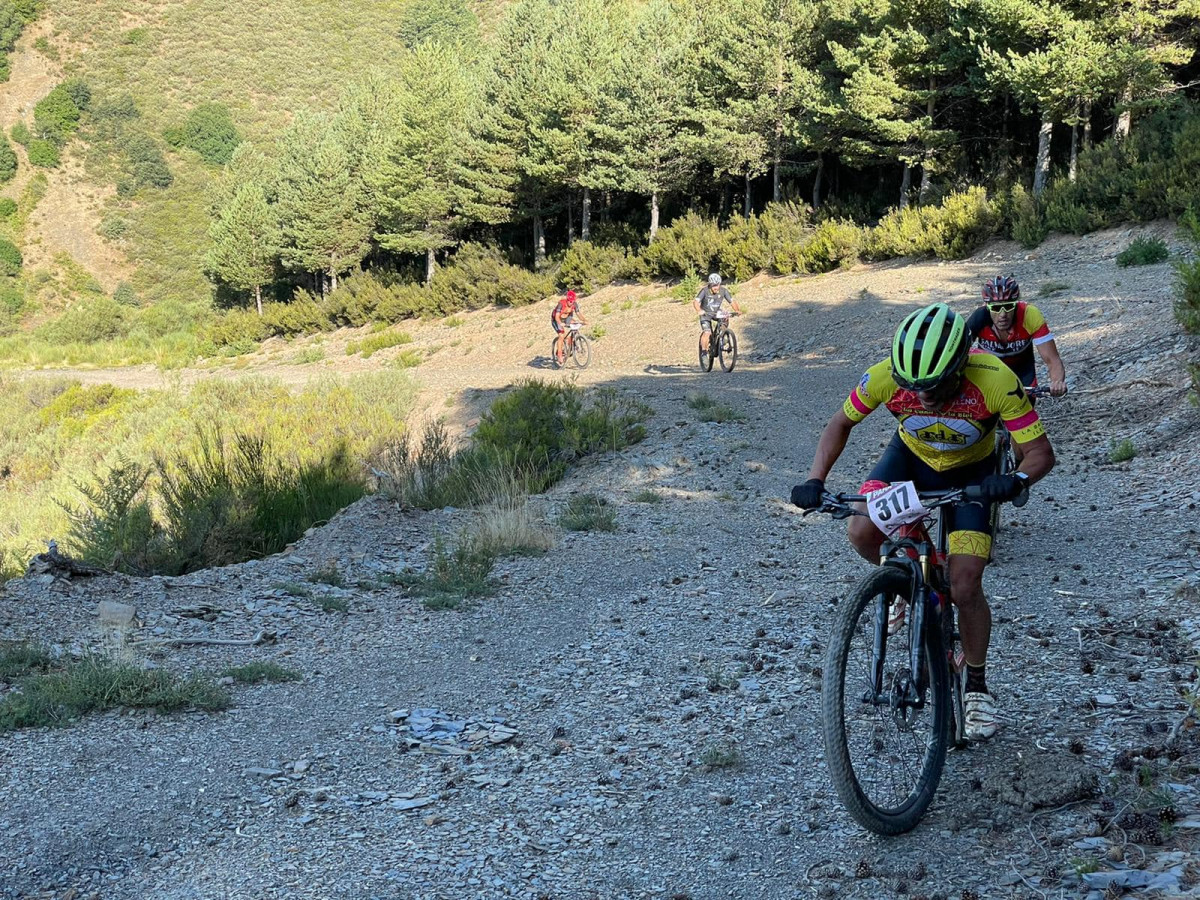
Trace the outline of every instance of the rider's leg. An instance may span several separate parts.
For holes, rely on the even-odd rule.
[[[976,532],[961,531],[952,533],[948,566],[952,600],[958,608],[963,651],[968,666],[981,667],[985,666],[992,625],[991,612],[982,585],[982,578],[990,545],[990,536]]]

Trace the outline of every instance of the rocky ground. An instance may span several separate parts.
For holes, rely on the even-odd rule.
[[[35,577],[9,583],[0,601],[0,639],[35,638],[72,653],[114,642],[95,613],[103,599],[133,604],[138,622],[117,632],[124,653],[179,672],[216,672],[230,664],[270,659],[300,671],[300,683],[234,688],[234,708],[215,714],[108,713],[58,728],[0,736],[0,898],[516,897],[529,898],[1055,897],[1200,896],[1200,735],[1184,715],[1200,639],[1199,410],[1186,400],[1185,344],[1170,315],[1170,267],[1118,270],[1112,258],[1136,232],[1114,231],[1079,239],[1053,239],[1033,254],[999,242],[964,263],[881,264],[810,279],[750,284],[741,290],[743,361],[732,375],[697,373],[690,310],[662,298],[584,307],[607,330],[582,381],[633,392],[655,409],[644,444],[581,465],[535,504],[551,521],[574,493],[597,492],[618,503],[616,533],[563,533],[550,556],[499,563],[500,593],[459,611],[433,611],[380,576],[424,563],[432,535],[468,524],[470,511],[404,512],[378,496],[358,503],[278,557],[181,578]],[[825,773],[819,729],[820,668],[834,606],[865,570],[828,517],[801,517],[780,499],[805,476],[818,431],[866,366],[882,357],[902,311],[941,298],[969,310],[984,276],[1012,271],[1050,319],[1068,368],[1071,397],[1041,406],[1060,464],[1023,509],[1006,511],[997,560],[986,579],[996,618],[989,682],[1001,701],[1006,727],[990,744],[951,754],[937,799],[916,831],[888,841],[863,833],[842,810]],[[539,310],[470,317],[456,338],[480,355],[464,363],[437,353],[421,370],[428,409],[445,411],[463,428],[503,384],[540,371],[550,332]],[[881,413],[859,428],[830,482],[852,490],[895,426]],[[703,391],[737,409],[743,420],[702,424],[685,399]],[[1130,437],[1140,452],[1130,462],[1109,463],[1110,442]],[[167,645],[186,637],[261,640],[253,645]],[[332,564],[346,581],[343,587],[306,582]],[[648,488],[663,502],[634,502]]]

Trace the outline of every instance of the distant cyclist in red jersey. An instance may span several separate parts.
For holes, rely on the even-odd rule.
[[[1041,311],[1034,305],[1021,301],[1019,284],[1010,276],[997,276],[985,282],[982,293],[985,303],[968,318],[966,326],[979,348],[998,357],[1012,369],[1026,388],[1035,387],[1037,382],[1033,351],[1034,346],[1047,367],[1050,377],[1049,391],[1053,397],[1066,394],[1065,369],[1051,332]]]
[[[577,296],[574,290],[568,290],[563,298],[558,301],[551,314],[551,322],[557,336],[555,339],[554,350],[558,362],[560,366],[564,363],[563,342],[563,332],[576,317],[584,325],[589,324],[579,309]]]

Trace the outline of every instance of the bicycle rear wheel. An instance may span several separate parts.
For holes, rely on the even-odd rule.
[[[897,595],[912,602],[910,573],[897,567],[883,566],[868,575],[838,609],[825,663],[822,688],[822,715],[826,759],[835,788],[847,810],[866,829],[887,836],[912,830],[932,801],[945,763],[950,720],[949,668],[942,647],[940,624],[926,628],[923,659],[929,677],[922,707],[897,703],[911,677],[909,645],[913,615],[896,635],[887,635],[888,607]],[[876,646],[884,651],[877,661]]]
[[[590,362],[591,351],[589,342],[587,338],[581,334],[575,336],[572,356],[577,366],[581,369],[586,368]]]
[[[714,355],[707,348],[706,350],[701,340],[698,346],[699,358],[699,365],[702,372],[711,372],[714,360]],[[710,348],[713,337],[710,333]]]
[[[718,350],[722,370],[727,373],[732,372],[737,360],[737,342],[736,337],[730,330],[725,330],[722,334],[718,346]]]

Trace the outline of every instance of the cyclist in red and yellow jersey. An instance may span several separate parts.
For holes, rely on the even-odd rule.
[[[565,330],[576,317],[584,325],[589,324],[579,308],[576,292],[572,290],[567,290],[565,295],[556,304],[551,314],[551,322],[556,334],[554,341],[554,352],[558,363],[561,367],[564,363],[563,336]]]
[[[967,320],[967,328],[981,349],[1000,358],[1017,374],[1026,388],[1037,386],[1033,351],[1035,347],[1047,367],[1050,377],[1049,392],[1053,397],[1066,394],[1065,369],[1053,336],[1041,311],[1032,304],[1021,301],[1019,284],[1010,276],[997,276],[985,283],[982,293],[986,304],[975,310]]]
[[[884,406],[898,419],[900,427],[860,490],[864,494],[897,481],[913,481],[918,490],[945,490],[979,484],[987,502],[948,508],[949,549],[948,568],[953,603],[958,607],[963,649],[967,664],[965,715],[966,736],[976,741],[993,736],[998,727],[998,711],[986,685],[985,670],[992,616],[981,584],[991,545],[990,504],[1014,499],[1029,485],[1044,477],[1055,464],[1054,452],[1041,423],[1016,375],[992,354],[970,352],[971,338],[964,321],[944,304],[933,304],[907,316],[896,333],[890,357],[869,368],[820,436],[808,481],[792,490],[793,503],[807,509],[819,508],[825,479],[844,449],[852,429],[876,408]],[[992,455],[995,428],[1001,420],[1025,455],[1015,475],[996,474]],[[849,525],[849,540],[860,555],[877,564],[883,535],[867,517],[853,517]]]

